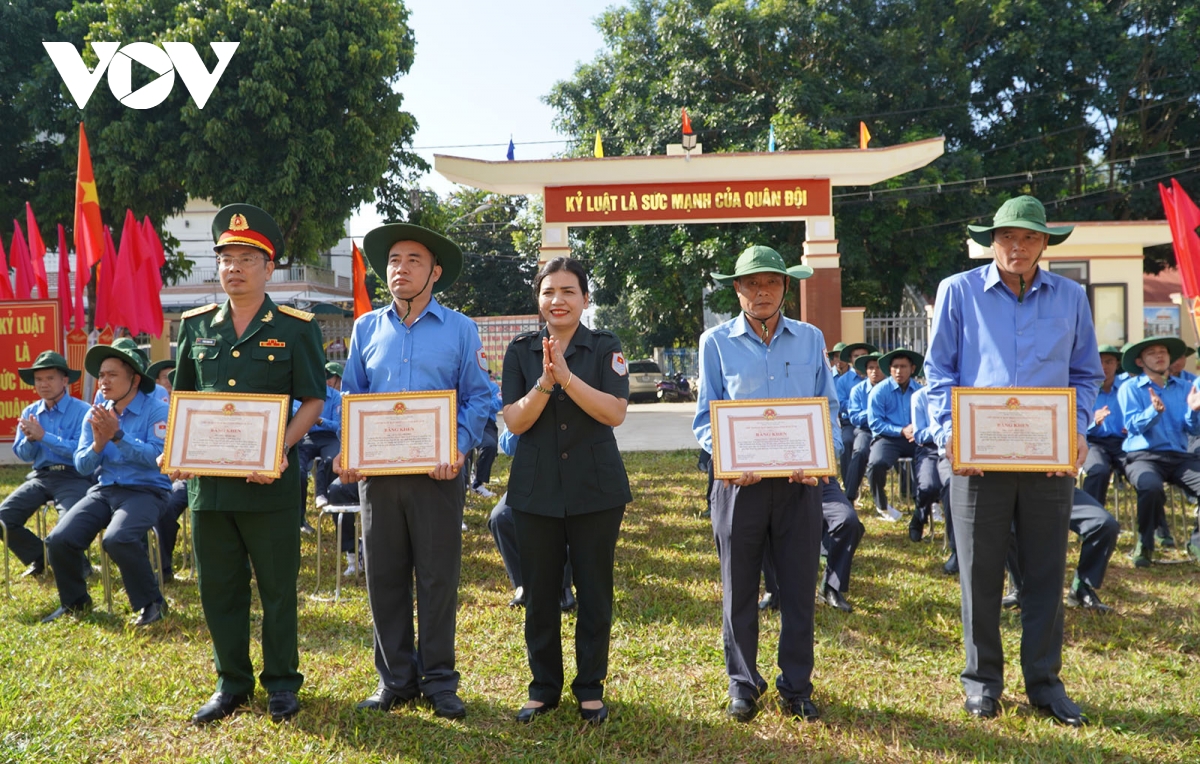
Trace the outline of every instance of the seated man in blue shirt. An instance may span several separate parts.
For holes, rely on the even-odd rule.
[[[1113,470],[1122,474],[1125,460],[1123,445],[1126,433],[1118,393],[1121,383],[1116,379],[1121,363],[1121,350],[1111,345],[1103,345],[1098,349],[1105,376],[1098,391],[1092,421],[1087,431],[1088,455],[1082,468],[1085,477],[1081,488],[1104,507]]]
[[[27,567],[22,576],[41,576],[44,571],[45,552],[42,540],[25,527],[25,522],[48,501],[54,501],[60,513],[64,513],[84,495],[93,482],[90,476],[80,475],[73,462],[83,420],[89,409],[86,403],[69,395],[68,386],[80,378],[80,371],[70,369],[65,359],[54,351],[45,351],[40,354],[31,367],[18,369],[20,380],[34,388],[41,400],[26,407],[19,417],[13,450],[18,459],[33,463],[33,474],[0,504],[0,522],[4,526],[8,547]]]
[[[852,451],[851,445],[855,438],[855,426],[851,421],[849,415],[851,394],[853,389],[866,378],[866,372],[858,368],[857,359],[873,352],[878,358],[878,348],[868,343],[860,342],[848,344],[838,343],[841,347],[837,361],[839,369],[844,369],[834,379],[839,405],[839,421],[844,448],[839,462],[840,474],[843,484],[848,490],[850,466]],[[848,495],[852,503],[856,497],[857,487],[856,483],[855,493]],[[861,479],[862,468],[858,472]]]
[[[915,510],[909,526],[910,541],[919,542],[923,538],[924,526],[932,518],[933,506],[940,499],[943,489],[943,481],[939,471],[939,452],[936,441],[936,432],[929,413],[927,388],[919,387],[912,396],[910,411],[912,430],[908,437],[914,447],[913,468],[915,487]]]
[[[877,513],[881,518],[893,521],[899,517],[899,512],[888,505],[886,486],[888,472],[903,457],[912,459],[915,455],[912,418],[912,395],[921,387],[914,379],[920,372],[923,355],[901,347],[879,358],[878,364],[881,370],[891,376],[871,390],[868,399],[868,424],[873,436],[869,452],[867,469],[868,483],[874,499]]]
[[[319,458],[323,461],[314,476],[315,507],[319,510],[329,503],[328,490],[333,478],[333,464],[340,451],[340,439],[342,412],[341,385],[344,368],[341,363],[327,361],[325,365],[327,390],[323,409],[320,417],[298,445],[299,451],[302,489],[301,494],[300,514],[301,528],[307,532],[313,532],[305,516],[307,501],[307,477],[312,471],[314,461]]]
[[[75,468],[82,474],[98,473],[99,482],[61,518],[46,540],[60,598],[60,607],[42,620],[48,623],[66,614],[83,614],[92,606],[85,579],[88,564],[84,553],[97,534],[103,531],[102,547],[118,566],[133,611],[137,614],[133,624],[144,627],[163,618],[164,601],[147,553],[146,534],[156,524],[171,485],[157,464],[167,432],[168,405],[154,398],[155,382],[146,372],[147,361],[132,339],[120,338],[110,346],[96,345],[85,355],[85,369],[97,379],[106,403],[92,406],[82,426],[78,449],[74,456]]]
[[[1170,364],[1184,354],[1186,345],[1176,337],[1151,337],[1125,347],[1121,363],[1131,377],[1120,388],[1118,395],[1127,434],[1124,444],[1127,477],[1137,494],[1138,542],[1133,553],[1135,567],[1148,567],[1151,562],[1155,540],[1155,528],[1165,516],[1165,494],[1164,483],[1168,481],[1200,494],[1200,458],[1188,451],[1188,436],[1200,435],[1200,424],[1196,412],[1200,407],[1200,391],[1169,375]]]
[[[172,487],[167,499],[163,505],[156,528],[158,533],[162,566],[162,583],[174,582],[173,556],[179,532],[179,518],[187,508],[188,501],[186,481],[178,480],[172,483]],[[177,362],[173,359],[165,359],[152,363],[147,369],[146,375],[156,381],[155,397],[170,405],[170,396],[173,391],[173,377]]]
[[[863,375],[863,379],[854,386],[850,392],[848,404],[848,417],[854,429],[853,443],[844,443],[844,448],[852,450],[845,478],[845,492],[852,503],[856,502],[863,477],[866,471],[871,442],[873,438],[868,419],[868,404],[870,391],[885,379],[885,375],[878,363],[880,356],[879,352],[871,352],[855,357],[854,368]],[[893,520],[898,519],[889,515],[886,519]]]

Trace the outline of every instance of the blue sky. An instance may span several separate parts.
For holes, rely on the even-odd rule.
[[[406,0],[416,40],[416,58],[409,74],[398,82],[404,97],[404,109],[415,115],[420,127],[413,144],[431,165],[434,153],[503,160],[510,134],[517,143],[516,156],[520,159],[550,157],[564,149],[564,143],[520,145],[524,142],[551,141],[564,138],[552,126],[554,111],[541,101],[555,82],[570,77],[579,63],[590,61],[603,44],[592,21],[608,7],[624,5],[620,0]],[[370,204],[351,218],[351,235],[358,238],[380,221]],[[432,171],[422,184],[443,194],[453,185]],[[500,146],[467,148],[474,144],[504,144]]]

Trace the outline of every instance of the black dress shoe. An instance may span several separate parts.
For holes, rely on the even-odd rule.
[[[956,553],[952,553],[943,566],[943,572],[947,575],[957,575],[959,572],[959,565],[957,555]]]
[[[153,602],[142,609],[132,623],[136,626],[146,626],[156,622],[162,620],[165,609],[165,603],[157,602]]]
[[[386,713],[398,704],[405,703],[407,699],[388,688],[380,686],[373,694],[357,704],[356,709],[379,711]]]
[[[779,603],[773,594],[769,592],[766,592],[758,603],[758,608],[760,611],[773,610],[779,611]]]
[[[608,717],[608,709],[607,705],[602,705],[598,708],[590,709],[579,705],[579,712],[582,719],[593,726],[597,726],[604,723]]]
[[[550,712],[558,707],[558,703],[551,704],[549,703],[543,703],[543,705],[534,707],[524,707],[519,710],[516,716],[516,722],[526,724],[531,723],[536,717]]]
[[[1009,590],[1002,599],[1001,604],[1003,609],[1021,609],[1019,590]]]
[[[820,711],[809,698],[798,698],[790,701],[790,712],[793,717],[800,718],[807,722],[814,722],[820,719]]]
[[[1157,535],[1158,543],[1162,548],[1174,548],[1176,545],[1176,541],[1173,536],[1168,533],[1166,534]]]
[[[826,604],[847,613],[852,612],[852,607],[838,590],[828,585],[825,585],[822,592],[821,597],[822,601]]]
[[[524,591],[523,587],[519,586],[514,591],[513,596],[509,603],[509,607],[512,608],[524,607],[525,602]]]
[[[27,567],[20,575],[20,577],[32,577],[37,578],[42,576],[45,571],[44,559],[38,558]]]
[[[965,711],[970,715],[977,718],[986,719],[994,718],[998,712],[998,708],[996,700],[985,696],[969,696],[966,700],[964,706]]]
[[[570,587],[565,587],[562,591],[560,598],[560,608],[562,612],[573,612],[577,607],[577,600]]]
[[[1111,612],[1112,608],[1104,604],[1093,589],[1088,585],[1080,583],[1078,587],[1068,592],[1066,602],[1069,607],[1078,607],[1102,614]]]
[[[921,541],[923,537],[924,523],[919,521],[915,516],[912,521],[910,521],[908,532],[910,541],[916,543]]]
[[[746,723],[752,721],[757,714],[758,710],[756,702],[752,700],[741,698],[735,698],[730,700],[726,712],[728,716],[740,722]]]
[[[1069,697],[1063,697],[1053,701],[1048,705],[1036,706],[1039,710],[1065,725],[1075,727],[1080,727],[1090,722],[1078,706]]]
[[[87,614],[92,608],[92,601],[90,597],[85,597],[84,599],[71,605],[61,606],[50,614],[41,619],[41,623],[50,623],[65,615],[69,615],[79,617]]]
[[[192,722],[197,725],[208,724],[230,716],[249,702],[250,694],[235,695],[218,691],[212,695],[208,702],[201,706],[192,718]]]
[[[300,705],[296,693],[292,691],[277,691],[269,693],[268,704],[268,711],[272,720],[278,723],[296,716],[300,709]]]
[[[454,691],[444,691],[431,696],[429,700],[436,716],[447,719],[455,720],[464,718],[467,714],[464,704]]]

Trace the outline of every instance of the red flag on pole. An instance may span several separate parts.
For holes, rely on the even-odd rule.
[[[115,269],[112,274],[109,294],[110,300],[107,315],[107,323],[115,327],[125,327],[133,334],[137,334],[143,327],[143,313],[139,304],[141,296],[137,283],[137,269],[139,262],[139,246],[140,230],[131,210],[127,209],[121,232],[121,238],[116,255]]]
[[[27,244],[22,230],[18,221],[13,219],[14,231],[10,252],[10,264],[14,271],[14,292],[16,299],[23,300],[31,299],[31,287],[29,255]]]
[[[69,330],[71,325],[71,317],[75,315],[73,299],[70,282],[70,267],[65,230],[62,224],[57,224],[59,259],[57,297],[60,304],[60,310],[64,330]],[[77,320],[76,327],[81,327],[82,323]]]
[[[135,224],[139,238],[136,251],[138,259],[136,275],[142,318],[141,323],[147,333],[157,337],[161,336],[164,322],[160,296],[162,284],[159,256],[155,246],[157,236],[147,215],[142,224]]]
[[[354,319],[372,310],[372,306],[366,283],[366,268],[362,254],[356,243],[352,243],[352,280],[354,292]]]
[[[690,120],[686,108],[682,108],[682,133],[685,135],[690,135],[693,133]]]
[[[45,267],[45,257],[47,250],[41,235],[30,203],[26,202],[26,213],[32,282],[37,288],[41,299],[49,299],[48,276]]]
[[[1167,220],[1171,229],[1177,265],[1179,269],[1187,307],[1194,325],[1200,334],[1200,235],[1196,230],[1200,223],[1200,210],[1177,181],[1173,178],[1171,188],[1159,185]]]
[[[89,149],[83,122],[79,129],[79,142],[73,237],[76,253],[76,273],[75,296],[77,327],[84,327],[79,318],[83,314],[84,292],[91,275],[91,268],[101,261],[106,246]],[[98,327],[105,326],[93,314]]]
[[[4,251],[2,241],[0,241],[0,300],[10,300],[14,299],[14,294],[11,283],[9,273],[7,256]]]
[[[116,265],[116,252],[109,226],[103,226],[104,247],[101,261],[98,265],[97,272],[96,303],[93,315],[93,321],[96,328],[106,327],[110,325],[109,312],[113,279]]]

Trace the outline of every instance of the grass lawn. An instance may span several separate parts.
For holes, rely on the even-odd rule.
[[[1200,569],[1187,563],[1134,570],[1127,555],[1133,539],[1124,533],[1101,595],[1118,610],[1108,618],[1067,610],[1063,681],[1094,723],[1080,731],[1059,727],[1026,704],[1018,663],[1019,615],[1003,614],[1005,648],[1010,657],[1004,715],[988,723],[969,720],[962,711],[958,581],[943,575],[941,542],[911,544],[905,526],[863,517],[868,529],[855,561],[850,615],[818,606],[814,700],[823,711],[823,724],[797,724],[770,707],[749,725],[728,721],[723,714],[726,686],[720,636],[720,588],[710,526],[702,518],[704,477],[694,469],[694,452],[626,454],[635,500],[627,512],[617,552],[615,620],[607,698],[613,717],[596,730],[582,724],[572,702],[526,727],[512,722],[529,678],[522,640],[523,611],[508,609],[508,583],[485,522],[493,503],[468,494],[457,651],[468,718],[462,723],[444,722],[425,708],[407,708],[385,715],[357,712],[353,706],[375,688],[369,607],[361,584],[344,588],[341,604],[314,600],[316,547],[312,537],[303,538],[300,627],[303,711],[292,724],[272,724],[261,689],[250,712],[202,730],[189,725],[190,715],[215,689],[210,647],[193,579],[185,578],[167,587],[171,609],[165,621],[141,631],[129,626],[128,603],[118,583],[113,617],[105,613],[98,580],[91,582],[95,613],[42,626],[38,619],[58,606],[53,581],[16,581],[0,609],[0,762],[365,761],[879,761],[1200,762]],[[759,669],[772,681],[779,615],[763,615]],[[0,496],[16,487],[24,470],[0,469]],[[563,616],[570,682],[574,616]],[[508,461],[501,456],[495,474],[506,476]],[[1079,552],[1072,535],[1069,571]]]

